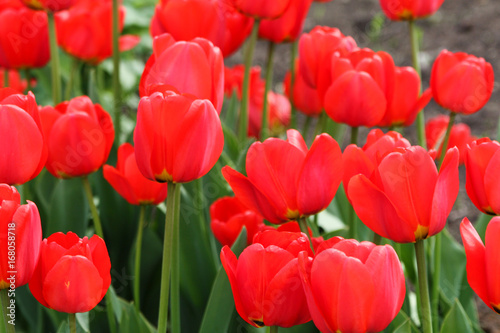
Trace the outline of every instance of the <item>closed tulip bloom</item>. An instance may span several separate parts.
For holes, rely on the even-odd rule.
[[[275,43],[289,42],[294,41],[298,38],[302,30],[304,22],[309,10],[312,0],[291,0],[290,4],[284,13],[278,18],[271,20],[261,20],[259,27],[258,37],[269,40]]]
[[[487,102],[492,94],[494,83],[494,74],[491,64],[480,58],[461,52],[453,53],[446,50],[443,50],[436,59],[432,67],[430,84],[434,100],[443,107],[453,112],[465,114],[471,114],[480,110]]]
[[[69,8],[78,2],[77,0],[19,0],[28,7],[34,10],[48,11],[55,12],[67,9]]]
[[[497,141],[493,141],[488,138],[483,138],[470,143],[465,152],[464,161],[466,169],[466,188],[468,196],[477,208],[484,213],[492,215],[500,215],[500,186],[498,174],[500,167],[500,145]]]
[[[47,159],[47,149],[39,116],[38,107],[35,100],[35,96],[30,92],[26,95],[18,94],[12,88],[4,88],[0,90],[0,138],[0,153],[2,157],[0,160],[0,182],[12,185],[25,183],[37,176],[43,168]]]
[[[42,239],[41,221],[37,207],[33,202],[29,201],[24,205],[20,205],[20,196],[15,187],[0,183],[0,289],[10,288],[13,289],[25,285],[30,281],[38,261]],[[11,279],[12,275],[11,271],[15,271],[15,278]]]
[[[82,96],[60,104],[55,107],[45,107],[40,110],[40,116],[48,148],[48,156],[46,167],[51,174],[59,178],[68,178],[84,176],[96,171],[105,163],[109,155],[114,139],[114,128],[110,115],[98,104],[93,104],[89,97]]]
[[[444,1],[445,0],[379,0],[382,9],[385,14],[389,19],[394,20],[413,20],[417,19],[424,18],[435,13],[441,6]]]
[[[7,70],[8,72],[8,86],[6,86],[4,80],[5,72],[6,70],[0,68],[0,89],[8,87],[13,89],[14,90],[18,93],[23,94],[27,88],[27,80],[21,78],[21,76],[17,70]]]
[[[95,234],[90,239],[86,237],[80,238],[72,231],[65,234],[58,232],[43,240],[40,249],[40,258],[32,278],[29,283],[29,288],[34,297],[45,307],[61,312],[72,313],[88,312],[94,308],[104,297],[111,283],[111,276],[110,272],[111,266],[109,255],[104,240]]]
[[[289,327],[302,324],[311,320],[306,301],[306,297],[302,288],[298,271],[297,258],[298,253],[302,251],[311,251],[307,236],[299,233],[279,232],[271,231],[273,237],[266,237],[246,248],[237,259],[228,246],[224,246],[221,252],[221,260],[230,282],[237,311],[240,316],[247,322],[256,327],[269,326]]]
[[[32,10],[23,5],[17,0],[2,0],[0,3],[0,35],[0,67],[11,69],[37,68],[45,66],[50,59],[47,16],[45,12]]]
[[[215,237],[223,246],[226,245],[231,246],[237,238],[244,226],[246,228],[247,236],[247,244],[251,244],[255,234],[266,227],[261,216],[257,213],[247,208],[235,197],[223,197],[213,202],[210,208],[210,213],[211,221],[210,226]]]
[[[272,223],[278,224],[306,216],[315,214],[325,209],[330,203],[334,196],[342,178],[343,170],[342,156],[339,146],[336,141],[327,134],[318,135],[309,150],[298,130],[287,130],[287,140],[272,138],[252,144],[248,151],[246,159],[246,166],[247,178],[227,165],[222,170],[223,175],[238,199],[249,208],[260,213],[265,219]]]
[[[409,148],[399,148],[382,159],[375,173],[370,179],[362,173],[351,178],[348,187],[349,196],[356,213],[363,223],[373,231],[383,237],[402,243],[415,242],[432,236],[443,230],[458,193],[459,187],[458,171],[459,155],[457,148],[452,148],[447,152],[439,173],[433,160],[427,151],[417,145]]]
[[[133,146],[128,143],[123,143],[118,149],[118,160],[116,169],[109,165],[103,165],[103,176],[118,193],[128,202],[133,205],[158,204],[164,201],[167,196],[167,184],[162,184],[149,180],[142,175],[137,165]]]
[[[136,159],[140,171],[146,178],[160,182],[169,181],[179,183],[189,182],[205,175],[214,166],[223,150],[224,141],[221,123],[216,110],[209,100],[196,99],[191,95],[178,94],[172,91],[154,93],[150,96],[142,98],[138,107],[137,122],[134,132],[134,139]]]
[[[409,148],[411,145],[407,139],[403,138],[401,134],[393,131],[390,131],[385,134],[379,129],[374,129],[369,132],[365,145],[362,147],[358,147],[354,144],[347,146],[343,154],[343,160],[345,165],[350,167],[344,169],[343,184],[347,196],[349,199],[348,185],[352,177],[358,174],[364,174],[368,179],[372,178],[377,169],[378,166],[385,156],[397,150],[397,148]]]
[[[296,0],[276,0],[272,1],[262,0],[229,0],[229,3],[234,6],[235,9],[239,11],[245,15],[258,19],[274,19],[282,15],[288,7],[291,2]]]
[[[153,45],[153,54],[147,62],[140,81],[139,90],[141,97],[150,95],[161,87],[169,87],[174,89],[167,89],[194,95],[197,99],[209,99],[220,114],[224,95],[224,69],[222,53],[219,48],[213,46],[211,42],[202,38],[196,38],[189,42],[183,41],[176,42],[170,34],[164,34],[154,38]]]
[[[228,57],[239,48],[251,32],[253,21],[254,20],[238,12],[225,0],[161,0],[156,7],[151,26],[151,35],[154,37],[166,33],[171,34],[174,39],[178,41],[190,41],[197,37],[205,38],[209,40],[216,46],[220,48],[224,57]]]
[[[363,242],[359,243],[355,240],[336,237],[328,240],[320,245],[312,262],[305,252],[300,253],[298,258],[299,270],[310,313],[316,327],[323,333],[352,333],[379,332],[385,329],[396,316],[402,307],[405,295],[405,281],[401,264],[393,248],[389,245],[379,246],[369,242]]]
[[[104,1],[83,1],[74,6],[70,10],[60,12],[55,15],[58,43],[62,49],[71,55],[81,60],[91,64],[96,65],[112,55],[112,2],[108,0]],[[119,47],[120,51],[125,51],[133,48],[139,41],[139,37],[130,35],[127,35],[119,37]],[[119,6],[119,32],[123,29],[125,14],[125,7]]]
[[[449,121],[449,117],[445,115],[442,115],[429,119],[426,123],[425,129],[427,145],[428,149],[436,151],[435,158],[441,156],[441,152],[443,147],[443,143]],[[468,144],[477,139],[477,138],[471,135],[471,130],[469,126],[463,123],[458,123],[453,125],[449,136],[449,140],[447,149],[457,146],[460,154],[460,164],[464,164],[464,156]]]
[[[306,84],[299,65],[299,61],[297,61],[295,68],[295,77],[293,89],[293,103],[297,110],[309,116],[318,117],[321,113],[323,109],[322,101],[318,93],[317,89],[313,88]],[[292,90],[291,83],[291,75],[289,71],[285,77],[284,81],[285,91],[286,95],[290,98]]]
[[[500,265],[500,252],[498,247],[500,243],[500,217],[494,217],[489,223],[486,230],[485,239],[485,245],[475,229],[465,216],[460,225],[460,231],[464,246],[467,260],[466,270],[467,272],[467,279],[470,286],[486,305],[496,312],[500,314],[500,290],[498,282],[499,277],[498,268]]]

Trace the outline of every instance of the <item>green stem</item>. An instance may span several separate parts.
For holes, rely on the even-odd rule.
[[[358,139],[359,127],[351,127],[351,144],[353,144],[357,145]]]
[[[374,233],[373,238],[373,243],[377,245],[381,245],[382,241],[382,237],[378,234],[376,233]]]
[[[9,85],[9,71],[8,69],[4,69],[4,82],[3,87],[8,87]]]
[[[27,92],[31,91],[32,90],[31,79],[31,70],[28,68],[26,68],[25,71],[25,76],[27,83]]]
[[[415,24],[414,20],[409,20],[409,31],[411,43],[411,48],[412,60],[413,66],[417,73],[421,79],[421,71],[419,62],[418,58],[419,50],[419,44],[417,31],[415,28]],[[425,136],[425,118],[422,109],[417,116],[417,134],[419,145],[427,149],[426,141]]]
[[[96,234],[104,240],[104,235],[102,226],[100,218],[97,209],[95,205],[92,191],[90,183],[87,176],[83,176],[82,179],[84,189],[87,199],[91,212],[94,223],[95,230]]]
[[[141,205],[140,210],[138,227],[137,234],[136,246],[135,265],[134,288],[134,297],[135,307],[138,313],[140,312],[140,283],[141,261],[142,243],[143,233],[145,218],[146,205]]]
[[[321,133],[324,126],[324,124],[326,121],[327,116],[325,111],[322,111],[319,116],[318,119],[317,123],[314,130],[314,138]]]
[[[270,326],[270,328],[269,332],[272,333],[278,333],[278,328],[280,327],[276,326]]]
[[[196,186],[196,200],[197,208],[199,212],[199,217],[198,219],[206,251],[211,251],[212,255],[210,257],[212,266],[215,268],[217,265],[217,260],[218,256],[215,243],[211,241],[210,232],[207,227],[207,223],[210,219],[206,209],[207,205],[205,199],[203,187],[204,181],[202,177],[194,181]]]
[[[306,120],[305,120],[302,132],[303,134],[304,139],[307,143],[308,134],[312,117],[310,116],[306,116]]]
[[[291,45],[291,64],[290,68],[291,72],[291,77],[289,97],[290,102],[291,106],[291,120],[290,127],[293,128],[297,128],[297,111],[293,101],[293,93],[296,74],[296,61],[298,49],[298,40],[295,40]]]
[[[181,333],[181,325],[180,302],[180,228],[179,224],[180,200],[180,195],[176,195],[175,200],[175,205],[176,209],[175,214],[175,218],[173,230],[172,251],[172,259],[171,296],[171,303],[172,307],[171,314],[172,328],[172,333]],[[182,186],[179,183],[177,186],[178,187]]]
[[[348,218],[349,218],[348,222],[349,230],[349,238],[356,239],[357,237],[357,226],[356,215],[353,206],[350,206]]]
[[[455,121],[456,115],[456,113],[452,112],[450,112],[449,122],[447,128],[444,139],[443,141],[441,154],[439,162],[439,168],[441,167],[444,160],[446,154],[452,128]]]
[[[262,123],[260,136],[260,140],[263,141],[268,138],[269,134],[269,118],[268,113],[269,115],[268,104],[268,93],[271,89],[272,85],[273,71],[273,62],[275,50],[276,43],[270,41],[269,43],[267,64],[266,69],[266,80],[263,100]]]
[[[238,135],[240,143],[244,143],[247,136],[248,128],[248,113],[249,95],[250,73],[254,51],[258,35],[260,21],[255,19],[254,23],[248,46],[245,52],[245,67],[243,84],[242,89],[242,97],[240,111],[240,117],[239,122]]]
[[[112,43],[113,53],[112,57],[113,61],[113,92],[114,118],[115,138],[116,138],[115,142],[118,146],[120,144],[121,136],[121,96],[120,73],[120,65],[119,42],[119,37],[120,33],[119,28],[119,0],[112,0]]]
[[[299,225],[301,232],[305,233],[307,236],[309,240],[312,251],[314,254],[314,249],[313,244],[310,233],[309,232],[307,221],[305,217],[302,217],[297,220],[297,221]]]
[[[425,252],[423,240],[418,240],[415,244],[416,257],[417,261],[418,273],[418,278],[420,297],[420,306],[421,310],[423,333],[432,333],[433,331],[431,315],[431,311],[428,286],[427,273],[426,265],[425,260]]]
[[[54,13],[50,11],[47,12],[48,18],[49,37],[50,47],[51,62],[52,78],[52,82],[53,104],[56,105],[61,102],[61,84],[60,71],[59,52],[57,42],[55,23],[54,17]]]
[[[7,309],[8,306],[10,306],[10,298],[7,292],[11,289],[8,288],[0,290],[0,295],[3,315],[2,317],[5,321],[5,326],[2,326],[2,331],[4,328],[6,333],[15,333],[15,325],[9,324],[9,322],[10,318],[7,316],[9,311]]]
[[[180,195],[180,185],[172,182],[168,182],[168,195],[166,201],[167,210],[166,214],[164,235],[163,254],[161,279],[160,300],[158,322],[158,332],[167,332],[167,327],[169,296],[170,280],[173,242],[174,226],[176,215],[176,210],[180,209],[176,205],[176,197]]]
[[[69,323],[70,333],[75,333],[77,332],[76,325],[76,315],[73,313],[68,313],[68,317]]]
[[[65,90],[65,100],[67,101],[71,99],[71,93],[75,79],[75,73],[79,65],[79,61],[78,58],[74,57],[73,57],[72,61],[72,65],[71,67],[69,80]]]

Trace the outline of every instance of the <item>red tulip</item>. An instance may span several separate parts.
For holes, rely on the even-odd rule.
[[[389,19],[394,20],[412,20],[417,19],[424,18],[435,13],[441,6],[444,0],[410,0],[412,1],[404,0],[379,0],[382,9],[385,14]]]
[[[260,213],[269,222],[277,224],[315,214],[325,209],[330,203],[334,196],[342,178],[343,168],[341,152],[337,142],[326,134],[317,135],[309,151],[299,132],[295,130],[287,130],[287,140],[272,138],[252,144],[247,153],[246,164],[247,177],[227,166],[223,167],[222,171],[223,175],[238,199],[249,208]]]
[[[284,13],[278,18],[271,20],[261,20],[259,27],[259,37],[277,43],[295,41],[299,36],[302,31],[303,25],[311,4],[312,0],[291,0],[290,4]]]
[[[226,245],[231,246],[237,238],[244,226],[246,228],[247,236],[247,244],[251,244],[254,236],[257,232],[265,228],[262,217],[255,212],[248,209],[235,197],[223,197],[213,202],[210,208],[211,221],[210,226],[215,237],[223,246]]]
[[[20,205],[20,196],[15,188],[6,184],[0,184],[0,268],[0,289],[10,288],[14,289],[28,283],[32,276],[39,257],[42,234],[40,216],[36,205],[30,201],[24,205]]]
[[[34,297],[44,306],[60,312],[72,313],[87,312],[94,308],[102,299],[106,293],[111,283],[111,277],[110,273],[111,265],[109,255],[105,243],[99,236],[95,235],[90,238],[79,238],[75,233],[69,232],[65,234],[58,232],[43,240],[40,250],[40,258],[32,278],[29,283],[29,288]]]
[[[164,201],[167,196],[167,184],[162,184],[146,179],[139,170],[136,160],[133,146],[128,143],[123,143],[118,149],[118,160],[116,169],[109,165],[104,165],[103,170],[103,176],[120,195],[131,204],[135,205],[152,204],[156,205]]]
[[[21,78],[21,76],[17,70],[8,70],[8,85],[5,84],[4,80],[5,72],[6,70],[0,68],[0,89],[3,88],[7,87],[11,88],[17,92],[15,93],[23,94],[27,88],[27,80]],[[33,82],[31,83],[35,83],[34,79]]]
[[[498,313],[500,313],[500,290],[498,282],[499,277],[498,268],[500,265],[499,247],[500,225],[500,217],[494,217],[489,223],[486,230],[485,239],[485,246],[480,237],[466,216],[460,224],[460,231],[467,259],[466,272],[467,270],[467,279],[470,286],[486,305]]]
[[[96,65],[112,55],[112,1],[100,1],[96,2],[88,1],[82,1],[68,10],[60,12],[55,15],[58,43],[66,52],[75,57],[91,64]],[[124,51],[132,49],[139,41],[139,37],[130,35],[126,35],[119,38],[119,45],[120,51]],[[123,30],[123,24],[125,17],[125,8],[120,5],[119,12],[119,30]]]
[[[379,332],[385,329],[396,316],[401,308],[405,297],[405,281],[401,264],[393,248],[389,245],[379,246],[369,242],[363,242],[359,243],[354,239],[344,240],[338,236],[324,242],[319,248],[312,262],[303,251],[298,258],[299,270],[310,313],[315,325],[321,332],[328,333],[344,332],[348,333]]]
[[[253,23],[252,19],[238,12],[225,0],[161,0],[156,7],[151,26],[151,35],[154,37],[168,32],[176,40],[190,41],[197,37],[205,38],[209,40],[216,46],[220,48],[224,57],[229,56],[238,49],[248,36],[250,34]]]
[[[29,9],[16,0],[2,0],[0,10],[0,40],[0,67],[11,69],[36,68],[45,66],[50,59],[47,17],[47,13],[40,11],[34,11]]]
[[[229,3],[233,5],[235,9],[248,16],[258,19],[273,19],[278,17],[282,15],[288,7],[291,2],[296,0],[276,0],[272,1],[262,0],[229,0]]]
[[[170,34],[164,34],[154,38],[153,45],[153,55],[149,58],[141,78],[139,89],[141,97],[149,95],[159,89],[158,87],[169,87],[182,93],[192,94],[199,99],[209,99],[220,114],[224,95],[224,68],[222,55],[219,48],[213,46],[211,42],[202,38],[196,38],[189,42],[176,42]]]
[[[306,234],[301,232],[299,224],[294,221],[281,224],[276,228],[268,227],[258,232],[253,239],[253,243],[257,243],[261,244],[265,247],[272,245],[276,245],[286,249],[296,256],[302,251],[306,251],[311,258],[314,254],[311,249],[309,238],[312,240],[313,248],[316,250],[320,244],[324,241],[322,237],[312,237],[312,231],[308,227],[309,239]]]
[[[441,154],[443,143],[449,121],[449,116],[441,115],[427,121],[425,128],[427,146],[431,151],[431,149],[436,151],[435,158],[442,155]],[[460,154],[460,164],[464,164],[464,156],[468,144],[477,139],[471,135],[471,130],[469,126],[463,123],[453,124],[450,134],[447,149],[457,146]]]
[[[485,105],[491,96],[494,84],[494,74],[491,64],[480,58],[462,52],[454,53],[443,50],[434,62],[431,73],[431,79],[430,83],[433,97],[438,104],[445,108],[457,113],[470,114],[478,111]]]
[[[343,35],[339,29],[327,27],[317,26],[308,33],[302,34],[299,41],[299,49],[300,69],[305,81],[310,87],[319,89],[321,99],[331,82],[331,57],[335,52],[342,56],[346,55],[357,48],[356,43],[352,37]]]
[[[304,293],[300,284],[297,261],[297,256],[300,251],[311,251],[305,234],[272,232],[274,237],[263,239],[264,244],[255,243],[246,248],[241,254],[238,259],[228,246],[224,246],[221,252],[221,260],[230,282],[237,311],[244,320],[254,326],[272,326],[289,327],[301,324],[311,320]]]
[[[19,0],[28,7],[34,10],[38,10],[49,11],[55,12],[67,9],[74,5],[78,0]]]
[[[137,123],[134,133],[135,153],[139,169],[146,178],[160,182],[172,181],[178,183],[190,182],[203,176],[214,166],[223,150],[224,141],[221,123],[216,111],[210,101],[195,99],[192,95],[184,94],[180,95],[172,91],[162,92],[157,92],[148,97],[143,97],[138,105]]]
[[[409,148],[400,148],[384,157],[371,179],[362,174],[352,177],[348,186],[349,195],[355,211],[363,223],[376,233],[384,237],[400,243],[413,242],[424,239],[440,232],[444,227],[448,216],[452,208],[458,193],[459,187],[458,171],[459,155],[457,148],[452,148],[447,152],[439,173],[432,158],[427,151],[417,145]]]
[[[40,120],[37,106],[34,95],[30,92],[26,95],[17,94],[12,88],[4,88],[0,90],[0,134],[2,138],[0,145],[0,153],[2,157],[0,160],[0,182],[12,185],[17,184],[22,184],[36,177],[42,169],[47,159],[47,150]]]
[[[464,162],[466,169],[466,188],[468,196],[477,208],[484,213],[494,215],[500,215],[500,180],[499,176],[500,160],[500,144],[496,141],[492,141],[488,138],[482,138],[469,144],[469,148],[465,150]]]
[[[348,185],[352,177],[358,174],[364,174],[369,180],[373,177],[380,163],[386,155],[395,151],[399,148],[409,148],[411,145],[402,135],[394,131],[390,131],[385,134],[379,129],[374,129],[369,132],[365,145],[361,148],[360,148],[353,144],[346,147],[343,154],[344,165],[349,166],[345,168],[343,179],[343,185],[347,196],[349,199]]]
[[[40,110],[40,116],[49,151],[46,167],[51,174],[59,178],[68,178],[86,175],[96,171],[106,162],[114,140],[114,129],[110,115],[98,104],[94,105],[88,96],[82,96],[60,104],[55,107],[46,107]]]

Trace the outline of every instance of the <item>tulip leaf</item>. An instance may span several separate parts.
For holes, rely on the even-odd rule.
[[[143,313],[138,313],[133,304],[123,299],[118,298],[119,302],[119,306],[122,310],[123,314],[119,323],[118,331],[121,333],[135,333],[139,332],[144,333],[154,333],[157,331],[155,329],[147,320],[142,314]]]
[[[89,325],[89,312],[84,312],[86,313],[76,313],[76,318],[77,322],[80,326],[84,332],[90,332]]]
[[[230,332],[228,330],[235,307],[230,284],[226,273],[223,267],[220,268],[215,279],[205,311],[199,333],[226,332]],[[246,246],[247,238],[246,228],[244,226],[237,239],[231,248],[234,253],[238,256]]]
[[[489,222],[493,217],[493,216],[486,214],[481,214],[474,226],[479,235],[483,241],[483,244],[485,238],[486,228]]]
[[[108,290],[107,293],[110,295],[109,298],[111,301],[114,313],[116,318],[118,322],[121,322],[122,318],[122,308],[120,305],[119,300],[114,289],[112,285],[111,285]]]
[[[453,303],[454,299],[459,298],[461,290],[463,277],[465,276],[466,259],[463,247],[456,241],[445,228],[442,232],[442,253],[441,264],[440,287],[441,296],[448,298],[447,299],[451,305]]]
[[[446,315],[442,324],[440,332],[443,333],[453,332],[456,333],[468,333],[473,332],[471,322],[464,310],[458,299],[455,299],[453,305]]]

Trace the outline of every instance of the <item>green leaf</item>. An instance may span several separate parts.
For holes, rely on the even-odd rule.
[[[446,297],[450,304],[453,304],[454,299],[459,298],[462,285],[462,281],[465,274],[466,259],[463,247],[454,239],[445,228],[442,232],[442,254],[441,263],[440,288],[440,292],[443,297]]]
[[[235,307],[230,284],[226,273],[223,267],[220,267],[211,291],[208,303],[206,307],[199,333],[226,332],[230,332],[228,330]],[[238,256],[246,246],[247,238],[246,228],[243,228],[237,239],[231,248],[234,253]]]
[[[489,223],[489,222],[493,217],[493,216],[486,214],[481,214],[474,226],[479,235],[483,241],[484,243],[486,228]]]
[[[472,326],[470,320],[464,310],[457,298],[455,300],[452,307],[446,315],[442,324],[440,332],[443,333],[447,333],[451,332],[456,333],[469,333],[473,332]]]
[[[123,299],[118,298],[119,302],[119,306],[123,314],[119,323],[118,331],[121,333],[135,333],[139,332],[144,333],[155,333],[156,331],[154,327],[147,321],[141,313],[138,313],[133,304]]]
[[[84,312],[86,313],[76,313],[76,318],[78,325],[81,327],[82,331],[87,333],[90,332],[89,325],[89,312]]]

